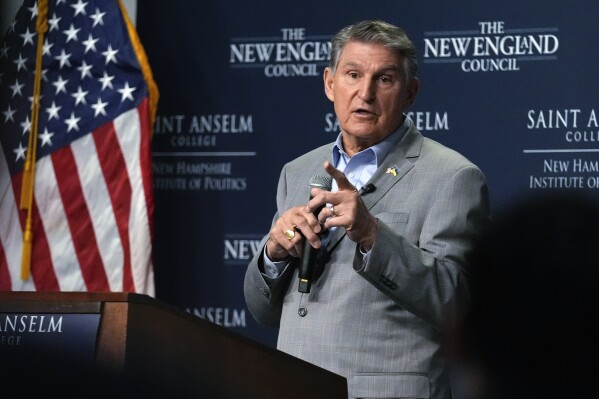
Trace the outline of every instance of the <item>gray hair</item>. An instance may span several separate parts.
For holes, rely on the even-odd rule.
[[[415,48],[412,42],[404,31],[400,28],[386,22],[379,20],[365,20],[346,27],[340,30],[332,39],[331,55],[329,67],[334,75],[338,65],[341,53],[346,44],[351,41],[363,43],[377,43],[381,44],[394,53],[400,56],[402,60],[406,83],[417,76],[418,64],[415,53]]]

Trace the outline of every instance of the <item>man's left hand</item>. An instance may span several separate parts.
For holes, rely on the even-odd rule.
[[[368,251],[372,248],[374,241],[378,225],[378,220],[372,216],[364,204],[356,187],[352,185],[346,177],[343,172],[333,167],[331,163],[327,161],[324,165],[325,171],[336,181],[338,188],[337,192],[326,191],[315,188],[312,189],[311,193],[313,197],[309,202],[307,206],[307,211],[311,212],[325,204],[331,204],[319,214],[319,220],[326,230],[333,227],[344,227],[349,238],[360,245],[363,250]]]

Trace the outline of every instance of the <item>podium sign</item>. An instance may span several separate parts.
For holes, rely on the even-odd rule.
[[[41,350],[60,353],[78,361],[92,363],[94,359],[96,341],[101,314],[41,313],[0,313],[0,345],[3,350],[35,352]]]

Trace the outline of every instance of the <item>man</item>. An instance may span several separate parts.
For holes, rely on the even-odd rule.
[[[335,144],[318,148],[285,165],[282,171],[277,192],[277,211],[270,233],[262,240],[263,250],[251,261],[246,274],[244,291],[249,310],[259,322],[280,327],[277,347],[281,350],[346,377],[350,398],[447,398],[451,396],[440,338],[448,316],[467,296],[465,277],[465,257],[475,237],[488,221],[489,207],[485,177],[478,168],[456,152],[422,136],[404,112],[414,102],[419,86],[414,47],[401,28],[379,21],[364,21],[343,29],[333,38],[330,65],[324,72],[325,93],[333,104],[342,130]],[[326,262],[317,276],[309,293],[298,292],[297,268],[304,240],[308,240]],[[310,177],[323,173],[322,164],[334,180],[331,192],[312,188],[313,198],[306,204]],[[316,217],[311,213],[326,204]]]

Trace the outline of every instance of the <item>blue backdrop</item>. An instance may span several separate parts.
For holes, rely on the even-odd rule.
[[[528,0],[511,3],[423,0],[356,2],[339,1],[225,1],[143,0],[138,5],[138,30],[161,92],[153,149],[156,214],[155,260],[158,298],[267,344],[274,345],[277,330],[258,327],[245,307],[242,288],[246,264],[256,251],[258,240],[267,233],[275,210],[275,189],[282,164],[321,144],[333,141],[338,133],[332,105],[323,94],[322,72],[328,61],[331,36],[343,26],[362,19],[381,18],[404,28],[417,46],[422,89],[410,114],[424,134],[457,150],[479,165],[488,178],[494,211],[510,205],[523,196],[552,188],[595,194],[599,191],[599,116],[597,68],[599,56],[594,40],[599,4],[596,0]]]

